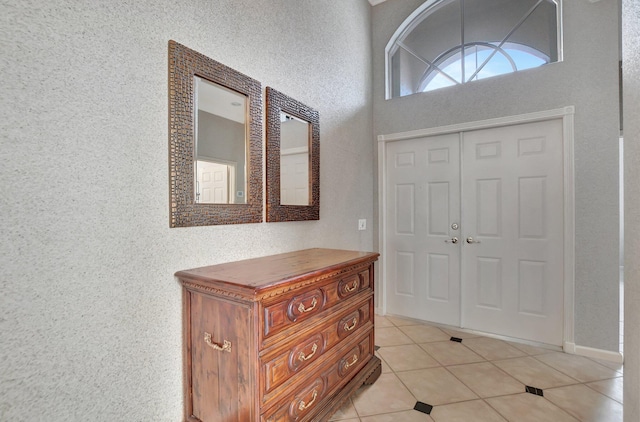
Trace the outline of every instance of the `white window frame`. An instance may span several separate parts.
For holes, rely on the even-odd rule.
[[[391,58],[395,53],[399,47],[398,41],[402,39],[423,21],[423,16],[429,14],[438,7],[443,0],[427,0],[405,19],[396,30],[385,47],[385,100],[392,99],[392,73],[390,68]],[[554,62],[563,62],[563,27],[562,22],[563,10],[562,6],[563,0],[550,0],[556,4],[557,10],[556,18],[557,20],[557,45],[558,59]]]

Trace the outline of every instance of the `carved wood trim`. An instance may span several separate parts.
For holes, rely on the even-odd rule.
[[[333,278],[352,271],[359,271],[357,270],[368,268],[370,264],[364,263],[366,264],[358,264],[339,270],[331,272],[321,276],[314,277],[311,279],[302,281],[291,285],[284,288],[273,290],[263,294],[258,295],[256,298],[259,300],[263,300],[272,297],[306,286],[310,284],[314,284],[327,279]]]
[[[252,290],[236,290],[232,291],[228,288],[219,288],[206,285],[196,281],[187,280],[184,276],[179,279],[182,285],[190,290],[198,291],[220,296],[250,301],[259,301],[283,294],[306,286],[312,284],[316,284],[321,281],[339,276],[353,271],[358,272],[367,269],[371,263],[360,263],[319,276],[312,277],[285,287],[279,288],[262,293],[256,293]]]

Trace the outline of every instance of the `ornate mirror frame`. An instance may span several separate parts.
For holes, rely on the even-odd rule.
[[[319,113],[315,110],[288,96],[270,87],[266,87],[266,135],[267,143],[266,150],[267,222],[299,221],[308,220],[319,220],[320,180],[320,144]],[[308,206],[298,205],[281,205],[281,199],[280,180],[281,112],[285,113],[307,122],[310,124],[309,154],[309,166],[310,200]]]
[[[169,173],[170,183],[170,227],[181,227],[262,222],[263,206],[262,156],[262,88],[259,82],[235,70],[171,40],[169,44]],[[194,109],[194,79],[196,75],[247,96],[248,107],[247,124],[247,171],[246,204],[201,204],[195,202],[194,175],[195,146]]]

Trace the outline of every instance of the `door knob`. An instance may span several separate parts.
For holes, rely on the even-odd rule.
[[[469,244],[476,243],[480,243],[482,242],[478,240],[474,240],[474,238],[470,236],[471,237],[467,237],[466,242]]]
[[[451,238],[453,239],[448,239],[444,241],[447,243],[451,243],[455,244],[459,242],[457,241],[460,240],[456,237]]]

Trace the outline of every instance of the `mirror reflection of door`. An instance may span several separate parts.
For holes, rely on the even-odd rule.
[[[281,205],[299,205],[306,206],[310,205],[310,163],[309,159],[310,151],[310,123],[282,112],[280,120],[281,126],[280,155],[280,201]]]
[[[199,77],[194,77],[196,112],[194,119],[195,124],[196,154],[195,191],[196,203],[229,204],[246,204],[246,164],[247,159],[246,136],[247,97],[239,93]]]
[[[236,168],[235,164],[229,163],[222,163],[202,160],[198,160],[196,166],[197,181],[196,182],[196,203],[230,204],[235,203],[235,180]]]

